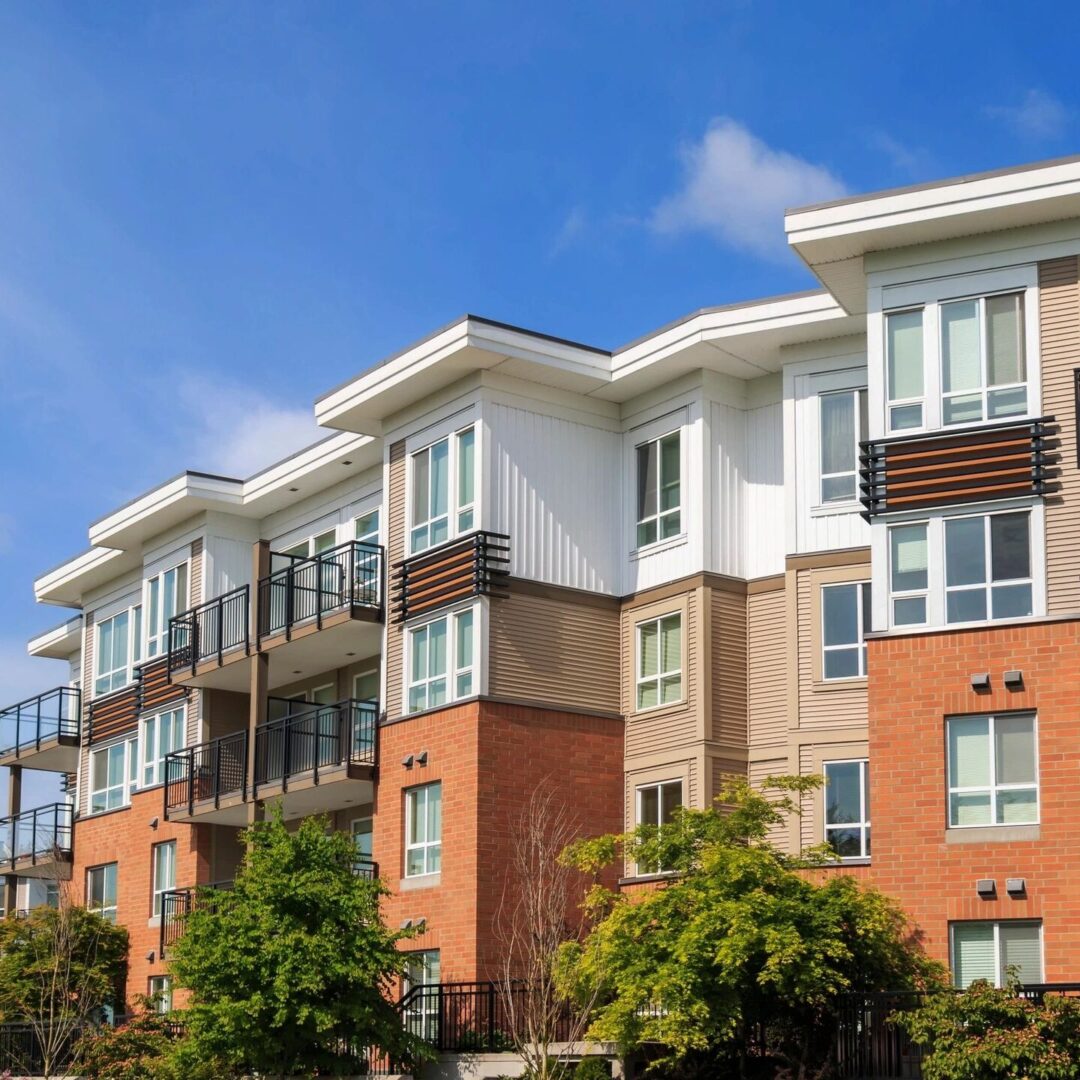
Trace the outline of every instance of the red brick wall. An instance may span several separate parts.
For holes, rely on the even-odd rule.
[[[948,924],[951,920],[1042,918],[1047,981],[1069,981],[1080,978],[1080,775],[1077,737],[1080,732],[1080,620],[989,629],[966,630],[872,640],[868,647],[870,758],[873,835],[873,883],[900,900],[920,928],[930,954],[948,960]],[[1040,816],[1039,839],[1016,842],[946,843],[946,799],[945,718],[950,715],[977,714],[1010,710],[1037,711]],[[976,896],[975,883],[980,877],[997,879],[997,900],[983,901]],[[1028,896],[1014,900],[1005,893],[1006,877],[1025,877]],[[1023,671],[1024,688],[1011,692],[1003,686],[1003,672],[1017,669]],[[980,694],[970,687],[972,673],[990,672],[991,690]]]

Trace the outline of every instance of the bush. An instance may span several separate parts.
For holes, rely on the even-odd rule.
[[[602,1057],[586,1057],[579,1062],[574,1070],[573,1080],[611,1080],[611,1067],[609,1059]]]

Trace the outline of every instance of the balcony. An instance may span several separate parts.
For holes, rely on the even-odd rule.
[[[197,909],[214,909],[221,901],[223,895],[233,888],[232,880],[166,891],[162,893],[162,908],[160,922],[159,958],[165,960],[168,948],[182,936],[184,919],[191,912]]]
[[[234,663],[250,654],[250,586],[243,585],[169,619],[168,673],[170,680],[187,685],[237,690],[248,690],[248,674],[243,665]]]
[[[77,688],[62,686],[0,711],[0,766],[21,765],[28,768],[61,772],[71,772],[78,768],[80,729],[81,695]]]
[[[384,552],[380,546],[352,540],[308,558],[271,553],[272,572],[259,580],[257,596],[257,648],[269,654],[269,686],[273,688],[331,668],[347,665],[353,658],[373,655],[381,650],[384,595]]]
[[[378,705],[352,699],[324,706],[270,698],[270,714],[283,713],[256,728],[255,761],[252,796],[261,799],[279,798],[285,818],[303,817],[372,801],[377,757]]]
[[[71,875],[73,806],[58,802],[0,820],[0,872],[13,873],[23,877],[68,880]]]
[[[165,762],[164,811],[165,820],[187,822],[197,821],[243,826],[246,822],[248,732],[243,730],[167,755]]]

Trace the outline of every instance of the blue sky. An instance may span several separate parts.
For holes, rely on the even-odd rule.
[[[577,3],[266,3],[12,3],[0,7],[0,382],[6,422],[0,427],[0,697],[9,703],[61,681],[60,666],[25,657],[25,639],[65,616],[33,605],[32,577],[87,546],[87,523],[186,466],[244,475],[309,438],[314,397],[465,310],[610,348],[696,308],[813,286],[808,274],[784,249],[780,211],[788,205],[1067,154],[1080,148],[1074,48],[1080,13],[1055,5],[1052,21],[1011,4]]]

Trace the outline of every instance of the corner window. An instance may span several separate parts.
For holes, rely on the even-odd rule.
[[[188,605],[188,564],[185,562],[149,579],[146,586],[147,656],[152,657],[168,652],[168,634],[169,620],[186,609]]]
[[[955,717],[948,720],[948,748],[949,826],[955,828],[997,825],[1033,824],[1039,821],[1036,728],[1034,715],[1005,714],[990,716]]]
[[[141,787],[148,787],[164,782],[164,760],[167,754],[175,752],[183,748],[184,742],[185,710],[182,708],[161,713],[142,720]]]
[[[824,393],[819,395],[820,462],[820,503],[824,504],[855,502],[858,494],[859,443],[867,438],[867,400],[865,388]]]
[[[822,585],[821,592],[822,626],[822,676],[824,680],[866,677],[866,653],[865,634],[869,629],[871,606],[869,582]]]
[[[406,796],[405,876],[411,877],[440,872],[441,865],[441,782],[436,782],[408,790]]]
[[[117,915],[117,873],[118,865],[116,862],[92,868],[87,871],[87,908],[96,911],[109,921],[115,923]]]
[[[94,692],[96,696],[104,695],[128,685],[133,679],[133,668],[142,658],[141,646],[142,634],[142,605],[136,605],[98,623],[96,630],[96,650]]]
[[[928,618],[929,558],[926,524],[892,526],[889,530],[889,563],[890,599],[892,624],[896,626],[925,624]]]
[[[438,987],[440,982],[440,953],[437,949],[406,953],[403,986],[403,1018],[406,1029],[412,1034],[433,1043],[438,1035],[440,996],[438,992],[425,992],[424,987]]]
[[[636,822],[638,826],[655,827],[658,831],[673,821],[675,813],[683,805],[682,780],[676,780],[642,786],[637,788]],[[656,864],[649,866],[639,865],[638,870],[642,873],[663,873],[667,868]]]
[[[151,915],[159,918],[162,914],[162,898],[164,893],[175,888],[176,854],[176,840],[154,845],[152,849],[152,896]]]
[[[825,762],[823,768],[825,781],[824,796],[825,815],[824,840],[840,858],[869,858],[871,853],[870,803],[868,761],[864,760]]]
[[[98,813],[120,808],[129,804],[137,782],[138,757],[137,753],[138,739],[133,738],[90,752],[90,813]]]
[[[957,922],[950,925],[951,949],[951,964],[954,986],[964,990],[977,980],[984,980],[997,987],[1004,987],[1012,968],[1021,985],[1039,984],[1044,981],[1042,954],[1043,950],[1041,921],[1016,921],[994,922]]]
[[[637,624],[637,653],[636,710],[641,711],[682,700],[681,635],[681,614],[676,613]]]
[[[636,546],[640,548],[679,535],[682,530],[681,515],[681,434],[677,431],[639,445],[636,449],[637,511]]]
[[[151,976],[148,981],[148,996],[153,1002],[154,1011],[160,1014],[166,1014],[172,1011],[173,1006],[172,983],[171,975]]]
[[[451,701],[471,696],[475,693],[475,679],[474,608],[445,616],[409,630],[409,662],[408,709],[410,713],[438,707]]]
[[[1025,512],[945,519],[946,619],[948,623],[990,620],[1028,616],[1034,612],[1031,573],[1029,514]]]
[[[923,310],[890,313],[886,318],[886,385],[888,429],[892,432],[921,429],[924,423],[924,379]]]
[[[413,555],[476,528],[475,492],[476,488],[475,427],[471,426],[411,454],[411,516],[410,549]]]
[[[380,522],[380,511],[378,507],[357,517],[354,524],[355,539],[360,542],[375,545],[379,544]]]

